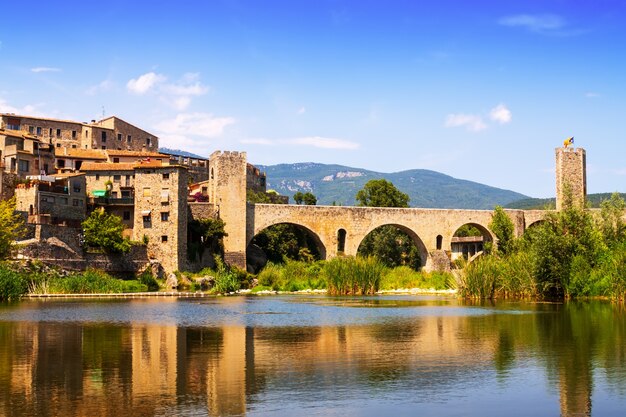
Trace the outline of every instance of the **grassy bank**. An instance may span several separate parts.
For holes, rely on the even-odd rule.
[[[269,264],[257,275],[258,285],[251,291],[256,292],[264,290],[283,291],[297,291],[309,289],[325,289],[332,294],[371,294],[380,290],[411,289],[415,288],[443,290],[455,287],[455,280],[451,274],[441,273],[427,273],[420,271],[415,271],[408,267],[387,268],[373,258],[359,258],[346,257],[311,263],[296,261],[288,261],[283,264]]]
[[[155,291],[159,289],[159,283],[148,273],[144,273],[133,280],[124,280],[118,279],[101,271],[92,270],[64,275],[59,271],[36,263],[32,263],[26,266],[22,264],[7,262],[0,264],[0,301],[14,301],[27,294],[85,294],[108,293],[129,293]]]
[[[624,222],[624,201],[616,195],[603,203],[600,214],[569,205],[564,211],[548,213],[541,223],[528,229],[520,239],[497,237],[506,243],[501,249],[476,260],[466,267],[462,275],[459,291],[462,296],[474,298],[521,298],[525,297],[555,299],[585,297],[606,297],[619,300],[626,299],[626,226]],[[494,231],[493,223],[490,227]]]

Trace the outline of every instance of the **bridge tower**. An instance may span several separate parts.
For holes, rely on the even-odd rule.
[[[586,151],[582,148],[573,149],[561,148],[556,148],[556,209],[561,210],[565,208],[567,199],[571,196],[571,200],[573,205],[583,208],[585,204],[587,195],[586,178]]]
[[[208,189],[209,201],[215,205],[219,218],[225,222],[225,231],[228,235],[224,237],[224,257],[227,264],[246,269],[246,238],[247,222],[246,173],[247,161],[245,152],[215,151],[209,158],[209,184]]]

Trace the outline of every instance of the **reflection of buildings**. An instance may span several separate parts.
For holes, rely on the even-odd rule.
[[[528,335],[554,331],[552,327],[536,326],[535,315],[528,315],[522,321],[514,317],[476,317],[430,316],[369,325],[306,327],[247,327],[240,325],[206,328],[186,328],[148,324],[133,324],[129,326],[0,323],[0,415],[8,414],[18,406],[27,415],[45,414],[56,415],[184,415],[192,412],[214,416],[243,415],[261,397],[279,397],[294,392],[315,392],[358,386],[375,386],[380,390],[394,390],[398,383],[415,385],[425,380],[429,386],[455,387],[473,383],[493,367],[506,332],[510,339],[506,349],[522,349],[542,343]],[[590,415],[592,382],[591,344],[571,343],[570,353],[547,347],[554,362],[547,366],[556,371],[562,415]]]

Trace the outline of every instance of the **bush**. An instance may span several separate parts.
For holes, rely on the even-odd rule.
[[[409,289],[413,288],[442,290],[455,287],[454,277],[449,273],[435,272],[429,273],[422,271],[418,271],[406,266],[397,267],[385,270],[381,278],[380,287],[381,290],[401,289]]]
[[[132,280],[127,281],[116,279],[112,277],[104,272],[96,270],[88,270],[84,272],[53,280],[49,284],[51,293],[85,294],[104,293],[141,292],[147,291],[147,286],[137,281]]]
[[[369,257],[364,258],[360,257],[355,258],[351,257],[341,257],[335,258],[325,263],[323,271],[327,282],[328,293],[332,295],[359,295],[374,294],[378,291],[381,278],[385,266],[375,258]]]
[[[24,278],[23,275],[13,271],[3,265],[0,265],[0,301],[14,301],[19,299],[22,295],[26,294],[28,287],[27,282]]]
[[[82,224],[83,228],[85,243],[88,247],[100,248],[106,252],[119,253],[129,253],[131,246],[130,240],[123,237],[124,224],[119,216],[107,213],[103,209],[98,209],[93,211],[87,219]]]
[[[138,276],[138,280],[141,284],[146,286],[148,291],[158,291],[160,288],[159,284],[152,274],[150,270],[146,269]]]

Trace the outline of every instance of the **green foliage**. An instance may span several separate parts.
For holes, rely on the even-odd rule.
[[[283,264],[278,264],[268,263],[257,276],[259,286],[276,291],[287,291],[291,292],[309,289],[319,289],[326,288],[326,282],[321,273],[324,263],[319,261],[314,263],[288,260]]]
[[[5,301],[14,301],[18,299],[27,292],[28,285],[23,275],[16,272],[4,265],[0,265],[0,302]]]
[[[225,222],[221,219],[201,219],[197,220],[193,220],[188,223],[188,259],[193,262],[202,257],[204,250],[208,248],[213,254],[222,254],[223,250],[223,245],[222,241],[223,237],[228,235],[225,231]]]
[[[15,212],[16,201],[14,197],[9,200],[0,201],[0,259],[5,259],[10,256],[14,247],[14,241],[23,236],[24,232],[24,222],[22,216]]]
[[[298,205],[302,204],[303,200],[303,193],[299,191],[293,195],[293,199],[296,204]]]
[[[417,270],[421,267],[421,261],[419,252],[414,242],[408,234],[394,226],[390,225],[378,227],[366,236],[361,243],[358,249],[358,254],[365,257],[370,256],[377,258],[386,266],[391,268],[399,266],[405,265]]]
[[[82,223],[84,235],[85,243],[88,247],[100,248],[107,252],[116,253],[129,253],[131,246],[130,240],[123,237],[124,224],[119,216],[107,213],[103,209],[98,209],[93,211],[87,219]]]
[[[302,199],[304,204],[307,205],[316,205],[317,203],[317,199],[315,195],[310,192],[307,192],[303,194]]]
[[[226,265],[224,263],[220,257],[216,256],[215,258],[216,266],[215,280],[214,284],[213,291],[220,294],[224,294],[237,291],[241,288],[241,282],[240,277],[237,271],[230,268]]]
[[[617,243],[626,239],[626,226],[623,218],[626,207],[626,203],[620,196],[618,193],[613,193],[609,199],[602,201],[600,205],[601,209],[601,213],[600,228],[608,245],[612,245]]]
[[[400,191],[390,182],[384,179],[369,180],[361,190],[357,191],[356,198],[359,206],[374,207],[399,207],[404,208],[409,207],[409,203],[410,199],[408,195]]]
[[[475,226],[471,224],[464,224],[459,228],[455,231],[454,236],[457,237],[465,237],[482,236],[482,232]]]
[[[498,240],[498,251],[506,255],[511,249],[514,238],[514,224],[501,206],[496,206],[489,227],[491,231],[495,234]]]
[[[73,274],[66,277],[60,277],[49,282],[49,293],[74,294],[122,293],[127,292],[145,292],[148,288],[136,280],[131,280],[127,281],[116,279],[102,271],[96,270],[88,270],[81,273]]]
[[[369,257],[338,257],[326,262],[323,271],[325,277],[327,282],[327,290],[330,295],[361,295],[374,294],[378,291],[381,277],[385,268],[383,264],[375,258]]]
[[[456,287],[454,278],[451,273],[435,272],[429,273],[422,271],[418,271],[406,266],[401,266],[394,268],[389,268],[385,270],[381,278],[380,285],[380,290],[407,289],[419,288],[420,289],[429,289],[442,290]]]
[[[151,269],[146,269],[138,276],[138,280],[141,284],[146,286],[148,291],[158,291],[160,288],[159,284],[155,278],[150,270]]]
[[[312,260],[321,258],[315,241],[306,231],[292,224],[278,224],[269,227],[253,238],[252,243],[260,247],[264,252],[270,262],[277,263],[282,263],[285,259],[298,260]]]

